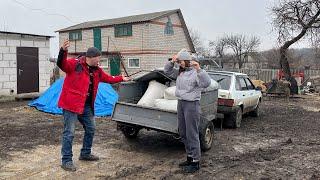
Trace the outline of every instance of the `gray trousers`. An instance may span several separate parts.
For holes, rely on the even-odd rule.
[[[200,105],[199,101],[192,101],[178,100],[178,105],[177,109],[178,117],[178,124],[179,134],[185,146],[185,149],[188,157],[192,157],[194,161],[199,161],[200,159],[201,153],[199,136],[199,132],[200,110]]]

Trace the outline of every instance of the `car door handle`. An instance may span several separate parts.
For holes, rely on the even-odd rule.
[[[245,94],[242,95],[245,96]]]

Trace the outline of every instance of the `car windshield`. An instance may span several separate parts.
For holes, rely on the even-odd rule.
[[[221,87],[221,89],[228,90],[229,90],[231,81],[231,77],[227,75],[215,74],[210,74],[210,76],[211,78],[219,83]]]

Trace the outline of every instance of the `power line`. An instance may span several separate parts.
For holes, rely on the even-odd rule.
[[[53,16],[59,16],[64,18],[69,21],[73,23],[79,23],[81,22],[75,21],[72,20],[72,19],[65,15],[57,13],[50,13],[45,10],[41,8],[32,8],[28,6],[23,3],[16,0],[10,0],[13,1],[15,3],[20,5],[27,9],[31,10],[32,11],[40,11],[48,15]]]

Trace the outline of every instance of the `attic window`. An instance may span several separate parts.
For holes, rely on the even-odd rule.
[[[73,32],[69,32],[69,40],[72,40],[70,41],[75,40],[82,40],[82,35],[81,31],[71,31]]]
[[[115,37],[130,36],[132,36],[132,24],[123,24],[121,25],[115,25],[114,27]]]
[[[164,34],[169,35],[173,35],[174,34],[173,27],[170,17],[168,17],[168,22],[167,22],[165,27]]]

